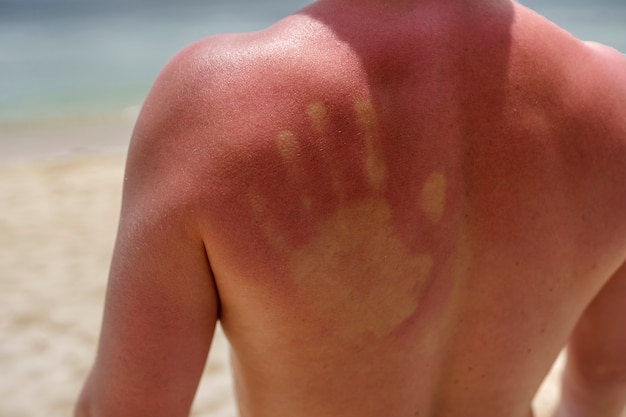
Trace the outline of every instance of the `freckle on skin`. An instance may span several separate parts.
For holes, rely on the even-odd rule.
[[[384,159],[384,154],[380,142],[379,127],[374,107],[369,101],[362,100],[355,103],[355,109],[357,120],[363,131],[366,148],[366,167],[370,182],[375,189],[379,191],[383,189],[386,181],[387,173],[387,168]]]
[[[434,223],[438,223],[442,218],[445,207],[446,185],[447,182],[445,176],[439,172],[435,172],[427,179],[423,187],[420,197],[420,207],[429,220]]]

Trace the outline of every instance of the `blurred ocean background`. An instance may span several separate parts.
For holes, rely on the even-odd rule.
[[[0,0],[0,143],[3,128],[13,130],[48,122],[67,123],[97,117],[114,117],[121,114],[135,114],[160,69],[176,51],[193,41],[215,33],[245,31],[261,29],[308,4],[308,0],[13,0]],[[580,38],[602,42],[626,52],[626,0],[521,0],[524,4],[541,13]]]

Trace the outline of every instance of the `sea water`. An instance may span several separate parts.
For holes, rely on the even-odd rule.
[[[308,0],[30,0],[0,0],[0,142],[2,138],[1,128],[8,126],[25,126],[40,121],[81,119],[104,114],[117,114],[140,105],[160,69],[176,51],[193,41],[217,33],[259,30],[306,5]],[[521,0],[524,4],[536,10],[580,38],[602,42],[626,53],[626,1],[619,0]]]

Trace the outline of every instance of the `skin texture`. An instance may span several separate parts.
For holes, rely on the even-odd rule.
[[[421,417],[530,416],[530,401],[557,354],[572,336],[560,416],[618,417],[626,400],[626,338],[622,321],[626,314],[626,187],[626,59],[608,48],[581,42],[522,6],[504,1],[369,1],[323,0],[261,32],[210,37],[183,50],[165,67],[145,103],[130,146],[119,233],[111,270],[98,357],[77,406],[77,416],[186,416],[190,407],[216,324],[219,319],[231,344],[236,393],[241,417],[376,416]]]

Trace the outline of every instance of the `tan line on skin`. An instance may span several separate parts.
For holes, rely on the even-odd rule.
[[[354,107],[359,125],[363,130],[366,147],[366,169],[371,184],[375,190],[380,191],[384,188],[387,177],[387,168],[384,159],[384,155],[380,140],[379,130],[379,126],[374,108],[370,102],[365,100],[356,101]]]
[[[424,185],[420,197],[420,207],[429,220],[434,223],[438,223],[442,218],[445,207],[446,188],[447,182],[445,176],[439,172],[435,172],[429,176]]]

